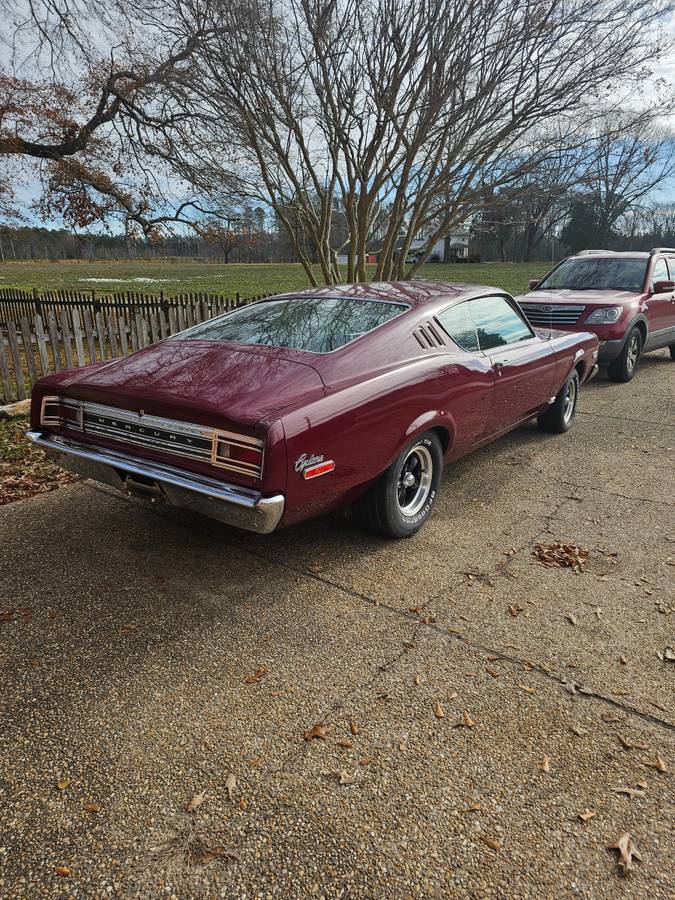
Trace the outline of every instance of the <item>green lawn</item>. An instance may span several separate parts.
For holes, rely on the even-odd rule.
[[[167,295],[193,291],[199,291],[233,296],[238,292],[245,297],[308,286],[306,276],[299,264],[213,264],[170,259],[159,261],[109,261],[9,262],[0,264],[0,288],[14,287],[29,290],[35,288],[40,292],[57,289],[92,290],[101,293],[132,291],[155,293],[163,290]],[[419,275],[430,280],[480,283],[503,288],[516,295],[526,289],[528,279],[545,274],[550,267],[547,263],[483,263],[454,265],[428,264]]]

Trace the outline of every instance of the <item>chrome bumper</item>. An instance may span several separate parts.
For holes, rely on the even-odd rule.
[[[284,511],[284,496],[280,494],[265,498],[256,491],[116,451],[85,444],[65,437],[28,430],[27,437],[60,466],[74,473],[112,486],[138,498],[188,509],[233,526],[260,533],[270,533],[278,526]]]

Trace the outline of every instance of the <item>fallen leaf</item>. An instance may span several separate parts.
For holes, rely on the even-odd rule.
[[[572,544],[567,544],[557,541],[547,545],[538,542],[534,547],[533,554],[544,565],[563,568],[568,567],[579,573],[583,572],[584,565],[589,556],[589,551]]]
[[[326,777],[336,781],[341,785],[349,785],[354,784],[356,779],[354,777],[344,770],[336,771],[325,772]]]
[[[246,684],[253,684],[257,683],[265,677],[269,672],[268,668],[262,665],[258,670],[246,676],[244,680]]]
[[[349,724],[351,734],[355,736],[355,735],[359,734],[360,730],[358,724],[352,721],[350,721],[350,726]]]
[[[194,795],[188,804],[186,808],[186,812],[196,812],[203,803],[205,799],[206,795],[206,791],[204,790]]]
[[[496,839],[484,836],[480,836],[480,839],[490,848],[495,851],[499,851],[501,849],[502,845],[500,841]]]
[[[71,783],[71,779],[66,777],[57,782],[57,788],[62,791],[66,789]]]
[[[636,782],[639,787],[645,790],[648,786],[648,782],[646,780],[642,779],[638,779]]]
[[[518,683],[518,687],[525,692],[531,695],[535,693],[535,689],[529,686],[525,685],[521,683]]]
[[[100,810],[100,805],[93,803],[88,803],[83,806],[84,811],[90,813],[98,813]]]
[[[248,801],[244,798],[240,798],[238,806],[239,806],[240,810],[245,810],[248,806]]]
[[[586,731],[582,728],[580,726],[574,725],[572,727],[571,725],[571,730],[575,735],[580,736],[580,737],[585,735]]]
[[[540,768],[543,772],[548,773],[550,772],[550,764],[551,760],[548,755],[544,755],[542,762],[540,764]]]
[[[57,876],[66,877],[70,876],[72,871],[70,867],[65,866],[57,865],[54,871]]]
[[[617,850],[619,853],[618,863],[620,871],[623,876],[627,876],[633,869],[633,859],[641,861],[642,859],[641,855],[633,843],[629,832],[625,832],[614,843],[608,846],[607,850]]]
[[[624,655],[620,655],[619,657],[619,661],[624,665],[626,665],[628,664],[628,660]]]
[[[663,657],[664,661],[675,662],[675,652],[672,647],[668,646],[663,650]]]
[[[373,757],[364,756],[358,763],[362,766],[366,766],[370,765],[373,761]]]
[[[445,713],[443,708],[439,701],[436,701],[433,709],[435,717],[440,719],[444,717]]]
[[[619,788],[613,789],[614,793],[623,794],[627,796],[631,799],[633,799],[637,796],[638,797],[645,795],[643,790],[630,788],[626,787]]]
[[[503,673],[498,672],[487,665],[485,668],[486,673],[490,675],[491,677],[496,679],[497,678],[501,677]]]
[[[587,822],[596,816],[596,812],[587,808],[583,813],[578,814],[578,818],[582,820],[583,822]]]
[[[614,712],[605,712],[600,715],[602,720],[608,723],[617,723],[622,721],[622,717],[621,717]]]
[[[401,753],[405,753],[407,750],[407,746],[404,742],[400,742],[398,746],[398,748]]]
[[[263,756],[259,756],[250,759],[247,764],[251,767],[255,767],[261,764],[263,760]]]
[[[228,793],[228,797],[231,802],[234,802],[235,798],[234,795],[234,790],[236,787],[237,781],[236,777],[233,773],[229,773],[225,781],[225,786]]]
[[[578,626],[578,620],[571,614],[566,614],[565,618],[574,626]]]
[[[468,728],[473,728],[476,724],[470,715],[466,708],[463,713],[463,724]]]
[[[416,685],[420,685],[422,680],[420,675],[415,675],[414,680],[414,684]]]
[[[655,755],[655,761],[645,761],[645,765],[655,769],[660,772],[665,773],[667,772],[667,767],[665,762],[659,754],[658,751]]]
[[[310,729],[304,732],[304,740],[309,741],[316,739],[326,740],[330,727],[320,724],[316,724]]]
[[[353,748],[353,741],[349,740],[350,739],[347,739],[339,741],[339,746],[345,749],[349,749]]]
[[[119,633],[124,636],[136,633],[138,630],[138,625],[131,623],[122,626]]]
[[[511,617],[517,617],[519,613],[524,611],[524,607],[522,607],[518,604],[513,604],[508,607],[508,611]]]
[[[647,750],[649,746],[643,742],[637,741],[633,741],[621,735],[617,735],[617,739],[623,748],[628,750],[632,749],[636,749]]]
[[[470,813],[477,812],[481,810],[481,805],[479,801],[474,801],[470,806],[463,810],[464,814]]]

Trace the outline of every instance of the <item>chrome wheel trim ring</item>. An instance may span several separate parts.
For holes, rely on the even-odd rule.
[[[412,448],[404,461],[399,474],[397,489],[397,503],[401,514],[407,517],[416,515],[424,506],[430,493],[433,476],[433,459],[429,450],[426,446],[421,444]],[[412,483],[409,476],[413,477]]]
[[[564,396],[563,411],[563,417],[565,424],[568,424],[571,420],[574,414],[577,400],[577,381],[573,378],[568,382]]]

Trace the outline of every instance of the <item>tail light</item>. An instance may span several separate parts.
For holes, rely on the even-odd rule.
[[[57,396],[44,396],[41,403],[40,424],[49,428],[58,428],[67,427],[83,431],[83,407],[80,401]]]
[[[263,464],[264,446],[262,441],[253,437],[222,431],[214,431],[213,435],[211,461],[212,465],[257,478],[261,477]]]

